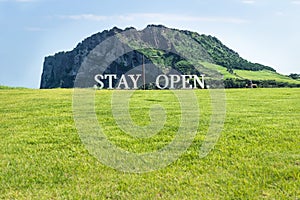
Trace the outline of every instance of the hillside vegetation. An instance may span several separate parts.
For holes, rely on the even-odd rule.
[[[257,84],[259,88],[260,87],[268,88],[269,87],[273,88],[280,87],[300,87],[300,79],[293,79],[288,76],[283,75],[278,73],[274,71],[266,70],[255,71],[245,70],[234,70],[230,73],[227,68],[218,65],[205,62],[201,62],[201,66],[202,65],[210,69],[216,70],[220,72],[220,73],[224,75],[223,80],[224,84],[226,88],[243,88],[251,81],[255,84]]]
[[[252,63],[246,60],[239,56],[239,54],[226,46],[218,39],[216,37],[204,35],[205,34],[199,35],[198,33],[192,32],[194,33],[189,32],[194,39],[205,49],[206,49],[210,56],[212,57],[215,64],[222,66],[228,69],[228,71],[232,71],[234,69],[257,71],[264,70],[275,71],[273,68],[256,63]]]

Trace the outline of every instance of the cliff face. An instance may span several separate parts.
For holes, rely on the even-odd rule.
[[[104,31],[100,33],[95,34],[78,44],[76,48],[71,51],[67,52],[59,52],[53,56],[49,56],[45,58],[41,80],[40,89],[61,88],[72,88],[78,71],[80,67],[84,60],[95,47],[108,38],[124,31],[132,30],[133,33],[138,34],[138,37],[140,37],[139,32],[133,28],[128,28],[124,30],[118,29],[116,27],[108,31]],[[142,65],[143,61],[143,54],[137,51],[132,51],[122,56],[113,62],[108,69],[107,73],[112,73],[120,75],[125,73],[129,70],[137,66]],[[146,31],[142,36],[149,40],[148,36],[152,34]],[[144,56],[144,63],[148,64],[152,62]],[[111,51],[109,45],[104,51],[108,52]],[[152,38],[152,42],[158,42],[156,38]]]
[[[93,35],[82,42],[78,44],[76,48],[69,52],[62,52],[58,53],[53,56],[46,57],[44,62],[40,88],[44,89],[51,88],[59,88],[57,87],[66,88],[72,88],[74,83],[75,78],[80,67],[84,59],[89,53],[93,49],[100,43],[110,36],[112,36],[121,31],[120,29],[114,27],[114,29]]]
[[[72,88],[78,71],[81,65],[84,60],[93,49],[102,42],[108,38],[124,31],[132,30],[131,32],[137,36],[135,37],[142,37],[147,40],[151,43],[164,43],[165,46],[169,42],[164,38],[155,36],[155,34],[145,28],[145,32],[141,35],[138,31],[133,28],[128,28],[124,30],[118,29],[116,27],[108,31],[104,31],[91,36],[80,43],[72,51],[66,52],[60,52],[52,56],[46,57],[44,62],[40,88],[42,89],[57,88]],[[128,70],[137,66],[141,65],[143,61],[143,54],[137,51],[133,51],[122,56],[112,63],[108,72],[120,75],[124,73]],[[144,59],[145,64],[152,63],[146,56]],[[108,48],[103,50],[109,52],[111,49]],[[122,66],[117,68],[116,66]]]
[[[151,27],[155,27],[162,28],[170,33],[178,31],[180,30],[170,29],[162,26],[150,25],[142,31],[138,31],[133,28],[128,28],[124,30],[118,29],[116,27],[108,31],[107,30],[93,35],[80,43],[71,51],[58,53],[53,56],[49,56],[45,58],[41,80],[40,89],[59,88],[72,88],[79,69],[85,59],[93,49],[108,38],[124,31],[130,31],[130,37],[139,39],[153,45],[154,46],[167,47],[166,49],[172,49],[173,45],[163,33]],[[257,64],[251,63],[243,59],[235,52],[224,45],[218,40],[210,36],[201,35],[188,31],[180,31],[182,33],[196,41],[201,46],[202,52],[199,60],[207,62],[220,64],[229,69],[261,70],[263,69],[272,70],[274,69]],[[108,69],[107,73],[112,73],[120,75],[133,68],[142,65],[143,59],[143,55],[145,55],[145,64],[153,63],[151,60],[146,58],[154,52],[154,56],[158,57],[159,62],[164,62],[164,66],[170,66],[178,70],[182,73],[190,73],[192,69],[189,63],[183,62],[183,59],[171,53],[166,53],[154,50],[138,51],[134,50],[120,57],[112,63]],[[111,46],[104,47],[103,52],[108,52],[113,53]],[[175,39],[179,41],[183,38],[175,38]],[[177,35],[174,33],[174,37]]]

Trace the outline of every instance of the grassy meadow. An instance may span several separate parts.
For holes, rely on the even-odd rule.
[[[284,82],[294,84],[300,84],[300,80],[292,79],[290,77],[280,74],[279,73],[267,70],[254,71],[246,70],[240,70],[234,69],[234,74],[229,73],[226,68],[219,65],[209,63],[205,62],[202,62],[201,64],[206,67],[210,69],[216,70],[223,74],[225,79],[227,78],[253,80],[272,80],[280,82]]]
[[[0,92],[0,199],[295,199],[300,200],[300,89],[238,89],[226,90],[226,108],[227,112],[224,127],[219,140],[214,149],[207,157],[200,159],[197,154],[208,129],[211,109],[209,94],[207,90],[196,91],[201,112],[200,126],[196,137],[193,143],[189,148],[178,160],[167,167],[158,171],[139,174],[120,172],[104,165],[90,154],[81,142],[74,123],[72,108],[72,90],[68,89],[38,90],[24,89],[12,89],[3,87]],[[139,125],[147,125],[149,119],[148,112],[150,104],[161,104],[169,114],[165,126],[160,133],[152,138],[144,139],[133,139],[119,130],[112,116],[110,105],[111,90],[96,91],[96,112],[100,123],[111,141],[122,148],[134,152],[151,152],[163,147],[171,141],[178,127],[179,113],[180,106],[170,91],[136,91],[130,103],[132,119]]]

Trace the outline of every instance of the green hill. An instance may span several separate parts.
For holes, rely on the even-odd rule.
[[[239,54],[226,46],[219,40],[216,37],[204,35],[199,35],[198,33],[194,33],[188,32],[191,36],[193,38],[205,49],[206,49],[210,56],[212,57],[215,64],[222,66],[226,68],[230,71],[234,69],[257,71],[263,70],[276,71],[273,68],[256,63],[252,63],[246,60],[239,56]]]
[[[53,56],[49,56],[45,58],[40,88],[44,89],[53,88],[70,88],[74,87],[75,79],[82,65],[92,51],[97,55],[102,55],[101,60],[107,61],[108,65],[106,72],[115,74],[119,77],[126,72],[143,64],[154,64],[165,73],[169,69],[174,69],[183,74],[199,74],[198,65],[202,64],[206,68],[220,71],[224,77],[225,87],[245,87],[247,82],[251,82],[261,87],[300,87],[300,81],[277,73],[276,70],[269,66],[251,62],[243,58],[236,52],[225,45],[221,41],[215,37],[185,30],[172,29],[161,25],[149,25],[144,29],[139,31],[131,27],[123,30],[116,27],[108,31],[107,30],[94,34],[78,44],[72,51],[58,53]],[[118,56],[118,51],[130,46],[131,51]],[[187,55],[192,55],[196,57],[193,63],[186,60]],[[95,66],[87,71],[91,72],[99,71],[99,67]],[[109,58],[114,55],[117,55],[112,63]],[[112,38],[117,38],[113,41],[104,43]],[[93,51],[101,46],[97,53]],[[86,82],[95,83],[93,79]],[[93,84],[88,84],[91,88]],[[90,74],[89,77],[95,77]]]

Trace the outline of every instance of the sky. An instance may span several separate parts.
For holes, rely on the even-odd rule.
[[[278,72],[283,74],[300,73],[300,0],[153,0],[149,1],[141,0],[12,0],[0,0],[0,80],[0,85],[15,86],[33,88],[39,88],[44,58],[58,52],[71,50],[81,41],[95,33],[112,28],[116,26],[123,29],[127,27],[134,27],[141,30],[149,24],[162,24],[168,27],[194,31],[215,36],[227,46],[239,53],[244,59],[273,67]]]

